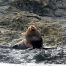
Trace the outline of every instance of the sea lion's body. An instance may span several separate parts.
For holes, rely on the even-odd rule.
[[[14,46],[12,47],[15,48],[19,49],[22,48],[32,48],[30,47],[37,48],[42,48],[43,41],[40,33],[35,26],[32,25],[31,27],[30,25],[25,33],[25,39],[19,42]]]

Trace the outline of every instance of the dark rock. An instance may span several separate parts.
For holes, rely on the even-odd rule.
[[[60,17],[64,15],[64,10],[62,9],[56,9],[55,12],[55,16],[56,16]]]
[[[66,11],[66,0],[7,0],[7,1],[6,0],[1,0],[0,5],[2,7],[3,12],[0,10],[1,12],[0,12],[2,15],[3,13],[7,13],[7,11],[10,11],[13,10],[13,11],[18,11],[18,9],[22,11],[28,11],[32,13],[34,13],[40,15],[40,16],[57,16],[57,17],[65,17],[66,15],[65,11]],[[3,6],[8,6],[8,9],[5,8],[3,9]],[[13,7],[16,7],[16,8],[13,8]],[[7,10],[7,11],[4,10]],[[10,9],[10,10],[9,10]],[[1,12],[2,12],[2,13]]]
[[[18,49],[25,49],[30,48],[25,46],[26,45],[22,45],[18,44],[20,45],[15,45],[11,48]]]
[[[28,0],[30,1],[20,0],[19,1],[17,0],[18,1],[15,0],[13,4],[12,2],[13,5],[22,10],[27,10],[31,12],[35,13],[42,16],[53,16],[53,15],[58,17],[63,16],[65,15],[64,11],[66,7],[66,3],[65,5],[66,1],[64,0]],[[55,13],[54,14],[54,12],[55,12]]]

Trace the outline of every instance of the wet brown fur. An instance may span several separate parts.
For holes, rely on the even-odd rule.
[[[43,43],[43,41],[40,33],[34,25],[30,25],[32,26],[29,26],[25,34],[25,36],[27,43],[33,46],[33,48],[41,48]]]
[[[40,33],[34,25],[30,25],[32,26],[29,26],[27,30],[24,34],[25,35],[25,39],[24,39],[16,44],[16,45],[12,47],[14,48],[20,48],[18,49],[22,48],[20,49],[25,48],[32,48],[30,47],[37,48],[42,48],[43,41]]]

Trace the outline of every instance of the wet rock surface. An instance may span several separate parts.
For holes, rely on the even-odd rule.
[[[0,62],[9,63],[21,64],[22,63],[48,63],[52,64],[50,63],[61,64],[66,64],[66,52],[65,54],[66,50],[66,49],[61,50],[63,49],[62,48],[58,49],[29,49],[23,50],[13,49],[5,48],[7,49],[3,48],[0,48]]]

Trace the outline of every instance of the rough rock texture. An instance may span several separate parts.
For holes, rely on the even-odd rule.
[[[14,0],[14,2],[12,2],[12,6],[13,5],[22,10],[26,10],[37,14],[43,16],[55,16],[59,17],[64,16],[65,18],[66,14],[65,12],[66,10],[66,0],[27,0],[29,1],[25,0]]]
[[[18,11],[19,8],[19,10],[24,11],[29,11],[29,12],[37,14],[41,16],[52,16],[61,17],[65,17],[66,15],[66,0],[0,0],[0,15],[5,14],[3,13],[7,13],[7,11],[4,10],[8,10],[9,12],[9,8],[11,11],[12,7],[13,9],[13,10]],[[13,7],[16,7],[18,9],[14,9]]]
[[[61,27],[62,28],[62,26],[60,26],[61,21],[63,24],[63,22],[66,23],[66,20],[60,20],[60,19],[58,20],[54,17],[55,18],[47,17],[43,17],[46,16],[53,16],[61,17],[65,17],[65,12],[64,8],[65,10],[65,4],[64,6],[65,0],[0,0],[0,13],[1,15],[2,13],[2,17],[0,14],[0,39],[1,37],[0,42],[0,43],[4,41],[10,42],[10,40],[17,38],[17,39],[23,35],[21,35],[21,31],[24,32],[25,32],[28,26],[33,24],[33,21],[36,26],[37,24],[39,28],[45,41],[44,40],[44,44],[45,42],[50,45],[50,42],[53,46],[54,45],[58,43],[60,42],[58,41],[62,41],[61,35],[64,29],[62,31]],[[60,4],[64,3],[63,4],[63,5]],[[16,34],[15,35],[15,36],[12,35]],[[64,2],[59,2],[62,1]],[[66,24],[64,24],[65,25],[66,27]],[[60,27],[58,27],[59,25]],[[50,30],[49,28],[50,26]],[[65,37],[64,39],[66,39]],[[48,40],[50,41],[47,41]]]

